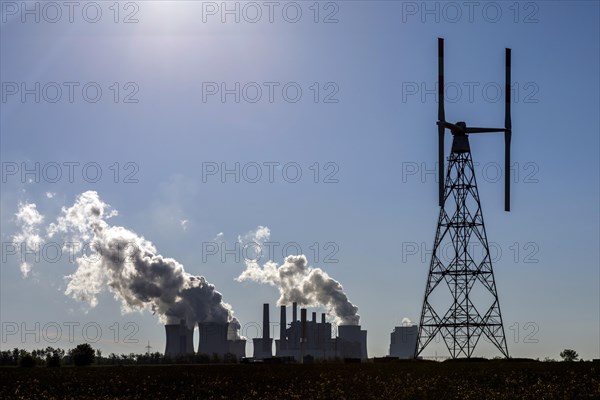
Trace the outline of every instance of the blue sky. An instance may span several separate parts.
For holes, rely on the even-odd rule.
[[[515,170],[511,213],[503,212],[503,183],[495,175],[503,160],[503,138],[496,134],[471,139],[489,241],[502,251],[493,264],[511,356],[556,358],[563,348],[574,348],[586,359],[600,357],[599,190],[599,6],[597,2],[478,2],[471,14],[462,2],[427,2],[429,14],[421,2],[320,2],[316,16],[314,2],[278,3],[269,22],[269,9],[259,4],[261,19],[244,3],[227,3],[240,9],[240,23],[230,14],[221,15],[220,2],[164,1],[121,3],[117,17],[111,2],[97,2],[97,8],[76,8],[69,23],[69,9],[40,8],[40,20],[3,0],[0,30],[2,96],[0,122],[2,177],[1,204],[2,243],[10,242],[18,229],[14,219],[20,202],[33,202],[49,223],[82,192],[93,189],[120,213],[111,223],[129,228],[153,242],[161,254],[178,259],[190,273],[206,276],[221,291],[243,325],[260,320],[262,302],[274,304],[279,295],[274,287],[234,280],[245,268],[231,257],[203,256],[202,245],[220,234],[231,248],[238,237],[265,225],[271,229],[271,240],[281,244],[275,262],[282,263],[281,246],[298,242],[312,265],[320,267],[342,283],[351,301],[358,306],[371,357],[388,354],[389,334],[404,316],[418,321],[438,211],[434,170],[437,153],[435,82],[437,78],[437,37],[446,39],[446,79],[448,86],[447,119],[482,126],[503,125],[503,98],[494,91],[503,86],[504,47],[513,48],[513,159]],[[121,315],[118,302],[107,292],[93,309],[64,295],[65,277],[76,270],[70,260],[33,262],[32,273],[24,280],[19,269],[20,258],[2,249],[0,320],[29,328],[55,321],[63,327],[63,340],[56,344],[30,336],[8,335],[0,346],[34,348],[60,344],[68,348],[66,322],[77,322],[76,339],[85,323],[96,322],[104,330],[97,346],[108,352],[141,352],[148,341],[156,350],[164,350],[164,330],[149,312]],[[234,169],[237,162],[245,173],[236,183],[234,175],[203,175],[209,165]],[[206,92],[215,83],[231,89],[240,82],[239,98]],[[40,182],[30,182],[19,175],[23,166],[31,168],[40,162]],[[140,330],[133,335],[140,343],[123,343],[124,325],[131,320]],[[90,162],[103,174],[95,183],[92,169],[83,177],[81,168]],[[39,82],[39,104],[33,93],[21,98],[21,83],[31,90]],[[50,174],[54,162],[62,166],[62,177],[53,184]],[[79,162],[71,183],[63,163]],[[441,344],[428,347],[427,355],[446,354]],[[261,166],[262,178],[252,184],[254,163]],[[270,182],[266,163],[279,163]],[[103,93],[96,103],[91,102],[98,86]],[[291,102],[298,86],[303,93],[297,102]],[[15,176],[6,172],[15,164],[20,170]],[[481,355],[497,355],[482,345]],[[333,262],[323,257],[336,248]],[[258,85],[263,97],[253,103]],[[69,101],[68,84],[73,86],[73,102]],[[292,184],[297,167],[303,175]],[[274,88],[272,103],[268,97],[269,85]],[[57,85],[63,90],[55,103]],[[138,22],[123,23],[127,15]]]

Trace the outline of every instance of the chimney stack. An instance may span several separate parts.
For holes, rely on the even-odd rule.
[[[318,317],[316,317],[317,313],[316,312],[312,312],[312,322],[315,323],[317,322],[316,318]]]
[[[297,320],[297,302],[293,302],[293,306],[292,304],[293,310],[293,315],[292,322],[296,322]]]
[[[306,324],[307,315],[307,311],[304,307],[301,310],[301,330],[300,351],[300,355],[301,363],[304,363],[304,357],[305,345],[307,333]]]
[[[263,342],[263,349],[265,352],[268,351],[269,347],[270,340],[270,332],[269,309],[269,305],[268,303],[264,303],[263,308],[263,339],[262,344]]]
[[[321,316],[321,323],[324,324],[326,323],[326,317],[325,313],[322,313]]]
[[[266,339],[265,340],[270,338],[270,332],[269,309],[269,305],[270,304],[266,303],[263,306],[263,339]]]
[[[307,311],[304,307],[301,310],[301,336],[302,342],[306,341],[307,333],[306,324],[307,326]]]
[[[285,347],[287,322],[286,319],[286,306],[282,304],[281,308],[280,321],[280,349],[284,349]]]

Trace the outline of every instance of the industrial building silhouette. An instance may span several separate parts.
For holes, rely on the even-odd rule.
[[[276,357],[292,357],[297,361],[303,361],[305,356],[315,359],[348,358],[366,360],[368,357],[366,344],[367,340],[367,330],[361,330],[360,325],[338,325],[338,337],[332,338],[332,324],[325,321],[325,314],[321,314],[321,321],[317,322],[317,312],[312,312],[312,320],[307,320],[307,309],[301,308],[301,319],[297,320],[297,303],[292,304],[292,320],[288,327],[286,316],[286,305],[280,306],[280,339],[276,341]],[[268,304],[264,304],[264,313],[268,313]],[[255,347],[255,358],[261,354],[256,354],[256,344]]]
[[[337,337],[332,337],[332,323],[326,322],[325,313],[321,314],[321,320],[317,322],[317,313],[312,311],[312,318],[308,321],[306,308],[300,308],[300,320],[297,313],[298,309],[297,303],[293,303],[291,323],[287,324],[287,308],[284,304],[280,308],[279,339],[275,339],[275,353],[273,353],[273,340],[270,336],[271,327],[268,302],[263,307],[262,337],[253,339],[254,351],[253,356],[254,360],[265,360],[275,357],[302,362],[306,360],[330,359],[334,358],[364,360],[368,359],[367,348],[367,330],[361,330],[361,325],[341,325],[337,327],[338,333]],[[228,323],[198,323],[199,333],[197,354],[217,355],[221,357],[231,354],[240,359],[245,357],[246,340],[238,338],[234,328]],[[193,338],[194,330],[187,325],[185,320],[181,320],[179,324],[165,324],[166,339],[165,356],[174,357],[181,355],[194,353]]]
[[[207,354],[211,355],[215,354],[222,358],[228,354],[234,354],[238,359],[245,356],[246,339],[235,339],[236,332],[231,332],[231,328],[229,323],[211,323],[198,323],[199,330],[198,347],[198,354]],[[172,357],[194,353],[193,339],[194,329],[188,327],[185,320],[181,320],[179,324],[165,324],[166,338],[165,356]]]
[[[404,359],[409,359],[414,358],[414,354],[417,343],[418,335],[418,326],[413,324],[402,324],[404,325],[395,327],[390,336],[390,341],[389,356]]]

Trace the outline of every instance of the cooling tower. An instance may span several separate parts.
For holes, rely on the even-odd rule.
[[[165,325],[166,339],[165,356],[174,357],[186,354],[193,354],[194,350],[193,345],[193,329],[189,329],[186,324],[185,320],[181,320],[180,324],[169,324]]]
[[[173,357],[178,355],[182,353],[180,346],[180,328],[179,324],[165,324],[166,339],[165,356]]]
[[[395,327],[395,328],[391,335],[389,355],[393,357],[398,357],[404,359],[409,359],[414,358],[414,355],[417,344],[418,334],[418,326],[416,325],[406,326]]]
[[[229,326],[228,323],[204,322],[206,323],[198,323],[199,329],[198,353],[211,355],[216,354],[219,356],[223,356],[229,351],[227,338]]]
[[[367,331],[365,330],[361,330],[361,358],[362,360],[366,360],[368,359],[367,346]]]
[[[244,339],[238,339],[236,340],[228,340],[228,352],[235,355],[238,359],[244,358],[246,355],[245,349],[246,347],[246,340]]]

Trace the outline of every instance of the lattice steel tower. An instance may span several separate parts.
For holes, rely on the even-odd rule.
[[[510,80],[511,50],[506,48],[505,115],[505,128],[481,128],[467,127],[463,121],[452,124],[445,121],[444,100],[444,43],[441,37],[438,41],[438,81],[439,197],[440,211],[420,320],[419,333],[415,357],[419,356],[429,343],[439,335],[445,343],[452,358],[471,357],[480,338],[485,337],[507,358],[508,352],[494,275],[469,143],[469,134],[491,132],[505,132],[505,211],[510,211],[510,148],[511,136],[510,99]],[[447,175],[444,180],[444,135],[446,128],[452,133],[453,139],[451,151],[448,160]]]

